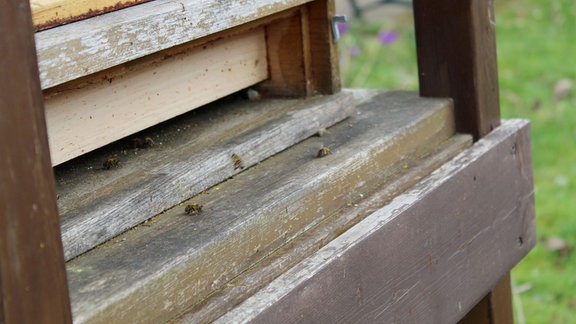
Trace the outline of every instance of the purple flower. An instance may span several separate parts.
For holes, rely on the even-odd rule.
[[[381,44],[386,45],[393,43],[398,39],[398,34],[394,31],[381,31],[378,36],[378,39]]]
[[[349,25],[347,23],[343,22],[338,22],[337,25],[338,30],[340,35],[343,35],[348,32],[349,28]]]
[[[359,47],[356,45],[351,45],[349,49],[349,54],[351,57],[355,57],[359,55],[360,55],[361,51]]]

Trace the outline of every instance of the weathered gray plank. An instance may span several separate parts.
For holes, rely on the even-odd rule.
[[[424,177],[459,153],[465,148],[471,145],[473,139],[468,135],[456,135],[441,144],[432,151],[420,156],[408,156],[388,168],[394,170],[382,181],[381,188],[375,193],[368,192],[364,194],[365,198],[347,204],[345,208],[327,217],[318,225],[301,235],[253,266],[234,279],[201,303],[196,305],[173,322],[186,323],[203,323],[212,322],[240,303],[305,258],[313,254],[336,237],[368,215],[374,210],[379,208],[403,191],[420,181]]]
[[[251,1],[219,0],[184,0],[180,1],[158,0],[36,33],[37,50],[42,88],[46,89],[147,55],[236,26],[309,2],[311,0],[255,0]]]
[[[151,149],[151,154],[123,162],[120,154],[122,168],[111,170],[102,170],[102,163],[106,157],[95,160],[85,175],[75,179],[76,185],[67,184],[73,180],[65,174],[57,178],[64,184],[58,186],[61,201],[60,208],[62,219],[62,238],[67,260],[78,255],[163,211],[189,198],[282,150],[349,116],[355,110],[351,95],[343,93],[337,95],[306,100],[278,101],[269,104],[265,101],[247,102],[242,109],[235,107],[233,113],[239,114],[246,113],[255,118],[237,118],[236,122],[210,127],[220,123],[211,119],[222,112],[207,107],[211,112],[189,122],[203,125],[204,132],[198,132],[196,127],[189,127],[187,132],[175,131],[180,139],[165,144],[165,148]],[[242,159],[240,167],[235,165],[233,153]],[[261,117],[255,114],[255,106],[260,106],[260,112],[267,110]],[[224,123],[227,118],[219,118]]]
[[[408,191],[402,194],[330,243],[315,254],[287,272],[258,293],[220,319],[219,323],[238,322],[270,323],[311,322],[454,323],[468,312],[535,244],[534,211],[534,198],[528,122],[523,120],[504,121],[501,126]]]
[[[184,311],[224,285],[257,261],[317,224],[337,210],[359,199],[404,167],[397,164],[408,156],[416,156],[433,149],[452,135],[454,130],[450,100],[421,99],[414,93],[393,92],[380,95],[360,108],[352,118],[329,129],[325,136],[311,138],[216,186],[189,200],[204,205],[203,212],[193,217],[184,215],[184,205],[177,206],[150,221],[71,261],[67,265],[73,303],[73,314],[76,322],[95,321],[154,321],[165,320]],[[323,158],[315,157],[321,145],[331,146],[333,153]]]

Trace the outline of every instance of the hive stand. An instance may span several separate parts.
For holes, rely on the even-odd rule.
[[[534,202],[529,123],[525,120],[500,120],[493,0],[413,0],[420,92],[340,89],[337,46],[332,37],[333,0],[308,0],[78,2],[66,12],[54,9],[67,1],[5,1],[0,6],[0,138],[0,323],[141,322],[313,322],[512,323],[510,271],[535,244]]]

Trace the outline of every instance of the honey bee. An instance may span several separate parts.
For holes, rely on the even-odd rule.
[[[146,147],[150,147],[154,146],[155,143],[154,142],[151,137],[146,137],[145,136],[144,141],[146,145]]]
[[[233,162],[234,170],[243,169],[244,169],[243,162],[241,158],[236,154],[232,154],[231,158]]]
[[[322,137],[329,133],[326,129],[327,128],[320,128],[316,134],[318,137]]]
[[[116,153],[114,155],[107,156],[109,157],[103,162],[103,168],[107,170],[112,169],[110,168],[115,168],[119,166],[119,160]]]
[[[151,147],[154,145],[154,142],[152,138],[151,137],[139,138],[141,137],[136,137],[131,140],[132,147],[136,149],[150,148]]]
[[[191,203],[193,204],[188,204],[185,208],[185,213],[188,215],[192,215],[201,213],[202,211],[203,206],[201,204],[197,203]]]
[[[329,147],[324,146],[320,148],[317,154],[317,157],[320,158],[324,157],[332,153]]]

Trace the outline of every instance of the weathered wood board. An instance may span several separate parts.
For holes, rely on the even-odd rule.
[[[71,23],[75,21],[95,16],[141,3],[146,2],[151,0],[96,0],[30,0],[30,4],[32,12],[32,17],[34,25],[36,31],[51,28],[59,25]]]
[[[402,170],[409,167],[405,163],[407,157],[415,158],[433,150],[454,134],[451,100],[422,99],[413,93],[393,92],[379,95],[360,107],[353,117],[331,128],[321,137],[313,137],[278,154],[191,199],[188,203],[203,204],[203,210],[199,215],[189,216],[184,214],[185,204],[179,205],[144,224],[115,238],[109,242],[67,263],[75,322],[143,321],[158,322],[178,315],[227,283],[262,258],[318,224],[341,208],[354,203]],[[332,153],[322,158],[317,157],[318,151],[323,145],[331,147]],[[231,170],[230,151],[222,156]],[[267,145],[269,138],[258,145]]]
[[[141,57],[247,23],[306,3],[311,0],[256,0],[252,1],[218,0],[186,0],[180,1],[156,0],[59,27],[36,33],[36,44],[42,88],[46,89]]]
[[[53,165],[57,165],[92,150],[186,112],[264,80],[268,78],[266,43],[263,27],[251,31],[189,48],[184,48],[179,52],[164,53],[165,58],[159,61],[135,63],[127,64],[117,76],[112,73],[99,76],[85,84],[76,86],[59,88],[46,94],[45,109]]]
[[[393,170],[374,193],[367,191],[359,200],[347,204],[346,207],[328,216],[320,223],[272,253],[229,282],[223,287],[173,321],[175,323],[201,323],[212,322],[258,291],[273,280],[305,258],[315,253],[322,247],[349,228],[389,201],[401,192],[412,186],[467,147],[471,145],[472,141],[471,136],[459,134],[442,143],[432,151],[420,156],[407,156],[394,166],[389,168]]]
[[[536,244],[533,187],[529,124],[524,120],[509,120],[418,184],[369,216],[310,257],[285,273],[266,287],[220,319],[218,323],[238,322],[267,323],[307,322],[456,323]]]
[[[175,121],[170,136],[165,136],[166,126],[159,128],[161,134],[148,133],[157,145],[147,150],[134,150],[129,139],[116,150],[93,154],[94,158],[57,169],[57,180],[62,228],[62,237],[66,259],[76,256],[165,210],[193,196],[284,149],[349,116],[355,111],[351,94],[342,93],[328,97],[319,97],[307,100],[277,100],[245,101],[205,106],[203,111]],[[104,170],[102,164],[110,154],[118,154],[121,167]],[[233,154],[241,159],[241,165],[235,165]]]

